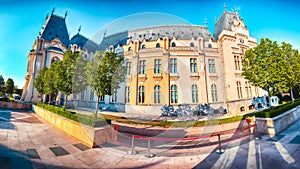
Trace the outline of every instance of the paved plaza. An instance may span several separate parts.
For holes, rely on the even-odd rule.
[[[151,147],[151,154],[155,155],[151,159],[144,156],[148,154],[147,144],[147,140],[143,140],[135,142],[134,154],[131,154],[131,135],[126,133],[119,133],[117,142],[113,143],[106,143],[96,148],[91,149],[47,123],[32,112],[0,109],[0,169],[13,168],[17,169],[22,168],[242,168],[256,169],[269,168],[300,168],[300,120],[276,137],[270,137],[265,135],[258,139],[246,132],[239,135],[230,135],[223,138],[222,147],[225,150],[223,154],[217,154],[218,145],[217,138],[210,138],[196,142],[187,141],[185,142],[170,142],[166,143],[158,142],[152,142]]]

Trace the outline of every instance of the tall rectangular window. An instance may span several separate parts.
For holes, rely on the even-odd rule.
[[[197,72],[197,59],[195,58],[191,58],[190,61],[190,71],[193,72]]]
[[[208,59],[209,67],[209,73],[216,73],[215,66],[215,60],[213,59]]]
[[[111,95],[111,102],[113,103],[117,102],[117,91],[113,91],[115,92]]]
[[[238,56],[234,56],[235,68],[236,70],[240,70],[240,57]]]
[[[99,98],[100,102],[104,102],[105,100],[105,96],[104,95],[100,96],[100,100]]]
[[[95,92],[91,91],[90,96],[90,100],[93,101],[94,99],[94,93]]]
[[[241,83],[242,82],[238,81],[236,83],[237,86],[238,98],[241,99],[243,98],[242,91]]]
[[[198,89],[197,85],[192,85],[192,102],[195,103],[199,102],[198,97]]]
[[[212,101],[213,102],[214,102],[218,101],[217,92],[217,88],[215,84],[212,84],[211,87]]]
[[[141,60],[139,63],[139,74],[146,74],[146,60]]]
[[[126,86],[125,91],[125,103],[130,103],[130,86]]]
[[[126,65],[126,75],[131,75],[132,73],[132,62],[127,62]]]
[[[154,73],[161,73],[161,59],[155,59],[154,62]]]
[[[85,92],[83,90],[81,93],[81,100],[84,100],[85,96],[84,98]]]
[[[170,72],[173,73],[177,73],[177,60],[175,57],[174,59],[170,59],[170,70],[171,68]]]

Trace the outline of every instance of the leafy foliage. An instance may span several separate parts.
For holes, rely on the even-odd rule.
[[[253,85],[258,86],[266,90],[270,93],[271,88],[273,92],[271,95],[276,91],[280,92],[284,92],[293,87],[299,86],[300,80],[300,72],[299,68],[300,64],[300,60],[298,50],[293,49],[292,45],[284,42],[279,46],[276,41],[273,41],[267,38],[268,39],[261,39],[259,44],[255,47],[246,51],[245,56],[242,61],[243,69],[242,75],[252,83]]]
[[[54,106],[45,104],[43,103],[37,103],[36,105],[51,112],[67,118],[74,121],[90,126],[95,127],[99,127],[104,126],[108,124],[111,124],[111,120],[102,118],[98,118],[96,119],[92,116],[85,115],[81,114],[76,114],[76,112],[72,112],[68,110]]]
[[[44,88],[44,76],[45,74],[48,69],[47,67],[43,67],[43,69],[39,71],[37,77],[35,79],[34,83],[34,87],[35,87],[39,94],[43,94],[45,93]]]
[[[5,87],[5,82],[3,77],[2,76],[1,74],[0,77],[0,96],[2,96],[4,94],[5,90],[4,91]]]
[[[123,65],[122,65],[124,58],[123,56],[117,56],[115,53],[111,52],[104,52],[99,51],[94,57],[94,61],[91,61],[87,63],[86,67],[87,81],[92,91],[94,91],[97,97],[96,108],[96,116],[97,116],[99,100],[100,96],[108,95],[112,95],[120,86],[120,82],[124,81],[125,75],[125,69]]]
[[[14,83],[13,79],[9,78],[8,78],[6,82],[6,87],[5,85],[6,93],[9,94],[11,96],[13,94],[14,90]]]
[[[44,93],[49,95],[50,96],[49,100],[49,104],[51,100],[51,96],[55,94],[57,91],[57,90],[54,84],[55,82],[55,71],[56,71],[58,66],[57,66],[59,63],[59,61],[56,61],[52,63],[49,69],[45,72],[43,80],[44,82]]]

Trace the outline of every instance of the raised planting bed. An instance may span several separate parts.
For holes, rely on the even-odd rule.
[[[287,128],[295,122],[300,118],[300,106],[299,106],[297,107],[296,107],[272,118],[266,118],[251,116],[253,117],[247,117],[249,118],[254,122],[256,122],[257,126],[257,131],[264,134],[268,134],[268,135],[273,137],[273,136],[277,135],[281,132]]]
[[[31,104],[27,103],[22,103],[12,102],[0,101],[0,108],[12,109],[23,110],[31,110],[32,106],[31,108]]]
[[[40,117],[57,128],[69,135],[77,139],[86,145],[90,147],[95,147],[104,143],[105,142],[112,142],[116,141],[117,137],[117,133],[114,129],[110,124],[110,120],[102,119],[92,120],[90,119],[94,119],[92,116],[86,117],[83,115],[81,115],[67,111],[62,110],[59,112],[54,112],[45,109],[46,106],[40,107],[36,105],[33,105],[32,110]],[[90,126],[80,123],[82,121],[79,119],[82,119],[84,123],[89,123]],[[57,114],[64,114],[64,116],[69,116],[71,119],[62,116]],[[55,111],[56,108],[53,108],[56,106],[52,106],[53,109]],[[70,115],[66,115],[67,113],[71,113]],[[57,109],[62,109],[62,108],[57,107]],[[79,122],[73,120],[77,119]],[[94,123],[91,122],[94,121]]]

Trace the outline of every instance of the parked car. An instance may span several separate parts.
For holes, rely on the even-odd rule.
[[[4,95],[0,97],[0,101],[9,101],[9,98],[5,95]]]
[[[13,98],[18,100],[22,98],[21,97],[19,94],[13,94],[13,96],[12,94]]]

